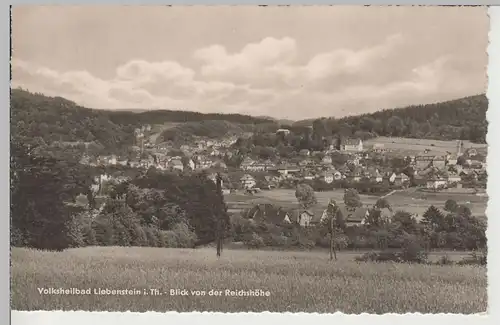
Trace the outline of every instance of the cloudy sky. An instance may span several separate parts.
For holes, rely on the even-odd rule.
[[[357,7],[335,6],[247,7],[224,6],[216,7],[116,6],[56,7],[31,5],[14,7],[12,14],[12,86],[70,99],[86,107],[113,109],[134,108],[191,110],[205,112],[232,112],[296,119],[324,116],[343,116],[414,104],[436,102],[485,92],[487,81],[486,71],[489,22],[486,9],[478,7]]]

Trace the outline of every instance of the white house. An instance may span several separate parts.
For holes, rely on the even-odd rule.
[[[324,176],[324,180],[327,184],[331,184],[334,180],[334,175],[331,173],[325,173]]]
[[[276,133],[277,134],[281,134],[279,133],[286,135],[290,134],[290,130],[281,128],[277,130]]]
[[[436,189],[444,187],[447,185],[447,180],[442,178],[437,178],[433,179],[427,180],[427,188],[432,189]]]
[[[183,171],[184,167],[181,160],[176,159],[172,159],[169,163],[170,168],[174,170],[176,170]]]
[[[195,168],[200,169],[206,169],[211,167],[213,163],[213,161],[202,156],[199,156],[197,160],[197,163],[195,164]]]
[[[255,187],[256,183],[255,179],[250,175],[248,174],[244,174],[240,179],[241,184],[244,189],[250,189],[254,187]]]
[[[343,177],[342,173],[339,171],[335,171],[332,173],[333,175],[334,180],[338,180],[337,181],[342,179]]]
[[[351,152],[358,152],[363,151],[363,143],[361,139],[342,139],[340,146],[340,150],[342,151]]]
[[[299,151],[299,155],[304,156],[309,156],[310,154],[310,150],[306,149],[303,149]]]
[[[322,160],[322,163],[325,164],[332,164],[332,157],[329,155],[325,155]]]
[[[303,227],[307,227],[310,226],[312,220],[314,215],[312,211],[306,210],[300,213],[297,220],[299,225]]]

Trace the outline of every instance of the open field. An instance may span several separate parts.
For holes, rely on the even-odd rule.
[[[442,191],[444,192],[424,192],[412,190],[397,192],[387,198],[390,204],[397,210],[402,210],[413,213],[423,214],[431,204],[439,208],[443,209],[446,200],[451,199],[457,201],[457,203],[468,206],[474,216],[482,217],[486,217],[486,209],[489,197],[472,194],[464,194]]]
[[[487,289],[486,268],[467,266],[443,266],[388,264],[367,264],[354,262],[352,254],[340,254],[337,263],[328,261],[327,254],[320,252],[288,252],[225,250],[218,261],[214,249],[125,248],[121,247],[87,247],[56,253],[16,248],[12,249],[11,266],[12,310],[53,310],[134,311],[202,311],[243,312],[248,311],[303,312],[388,313],[422,312],[427,313],[475,313],[487,311]],[[166,294],[160,296],[148,295],[124,296],[82,295],[41,295],[37,288],[72,288],[84,289],[91,288],[114,289],[158,289]],[[260,289],[271,293],[269,297],[237,297],[224,295],[225,289],[236,290]],[[169,289],[181,289],[207,291],[205,296],[169,296]],[[223,295],[215,297],[207,295],[211,289],[223,290]]]
[[[163,124],[157,124],[152,126],[151,134],[149,138],[149,142],[152,143],[156,143],[158,136],[160,136],[162,132],[166,130],[174,127],[182,123],[172,122],[167,122]]]
[[[378,137],[364,141],[364,145],[366,148],[370,148],[375,144],[383,144],[386,149],[393,150],[403,154],[423,154],[425,149],[430,149],[429,155],[443,155],[448,151],[454,153],[456,152],[457,145],[456,141],[445,141],[425,139],[397,138],[385,137]],[[464,149],[475,148],[480,152],[485,154],[487,150],[487,144],[479,144],[468,141],[464,141]]]
[[[439,208],[443,208],[446,200],[451,199],[455,200],[460,204],[464,204],[468,206],[474,215],[480,217],[485,215],[486,208],[488,200],[487,196],[481,196],[473,194],[450,192],[423,192],[412,188],[402,191],[398,191],[386,198],[395,210],[403,210],[412,213],[423,214],[431,204]],[[252,206],[253,202],[259,202],[265,200],[286,207],[297,207],[297,201],[295,197],[295,191],[291,189],[277,189],[273,190],[260,192],[254,195],[234,194],[226,195],[225,199],[231,211],[236,211],[243,208]],[[319,192],[315,193],[318,200],[318,205],[322,207],[326,207],[331,197],[338,202],[343,202],[344,191],[340,189],[335,191]],[[360,195],[362,201],[364,205],[372,206],[379,198],[378,196]]]

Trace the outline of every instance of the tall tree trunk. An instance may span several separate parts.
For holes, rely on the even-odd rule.
[[[224,228],[222,224],[222,215],[219,215],[215,217],[217,218],[216,222],[216,252],[217,258],[221,256],[223,241],[223,230]],[[217,191],[222,197],[222,178],[220,174],[221,173],[217,173],[216,180],[216,185]]]
[[[222,243],[220,239],[221,238],[217,238],[217,249],[216,247],[217,251],[217,257],[220,257],[221,255],[222,247]]]
[[[334,235],[334,219],[332,216],[330,219],[330,260],[333,260],[334,257],[336,261],[337,259],[335,248]]]

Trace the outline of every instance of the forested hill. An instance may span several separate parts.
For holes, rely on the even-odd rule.
[[[107,112],[85,108],[77,105],[73,102],[60,97],[50,97],[14,88],[11,92],[10,110],[11,114],[11,137],[20,138],[25,142],[30,140],[50,144],[57,141],[66,142],[88,142],[97,141],[103,146],[109,148],[116,148],[126,144],[132,144],[134,140],[134,134],[132,126],[128,128],[115,124],[110,120]]]
[[[42,141],[48,144],[58,141],[71,142],[81,141],[86,142],[97,142],[105,148],[115,149],[129,146],[134,143],[134,128],[146,124],[160,124],[170,122],[180,124],[161,133],[160,139],[171,140],[191,134],[216,137],[231,133],[236,134],[249,131],[262,132],[273,132],[283,123],[262,117],[234,114],[204,114],[196,112],[163,110],[142,112],[98,110],[85,108],[61,97],[50,97],[15,88],[11,93],[11,136]],[[341,119],[329,118],[295,122],[293,126],[313,125],[314,132],[319,136],[339,135],[366,138],[377,136],[386,136],[441,139],[445,140],[460,139],[481,143],[485,142],[487,130],[486,112],[488,107],[488,101],[485,95],[479,95],[435,104],[411,106],[404,108],[383,110],[376,113],[345,117]]]
[[[134,129],[144,124],[160,124],[168,122],[177,122],[202,123],[208,121],[220,121],[242,125],[265,125],[273,121],[245,115],[233,114],[204,114],[196,112],[163,110],[142,112],[101,110],[85,108],[73,102],[60,97],[49,97],[42,94],[37,94],[15,88],[11,92],[11,134],[16,137],[23,137],[28,140],[37,138],[48,144],[56,141],[73,142],[80,141],[87,142],[96,141],[108,148],[117,148],[130,145],[134,142]]]
[[[210,120],[215,121],[224,121],[242,124],[259,124],[268,123],[272,120],[269,119],[239,114],[200,113],[200,112],[187,111],[159,110],[153,110],[149,111],[143,112],[119,111],[106,111],[109,115],[110,120],[117,124],[125,125],[161,124],[167,122],[175,122],[179,123],[186,122],[197,122]]]
[[[316,129],[323,129],[322,132],[331,133],[340,133],[347,136],[354,135],[364,138],[375,136],[390,136],[414,138],[427,138],[447,140],[458,139],[469,140],[479,143],[485,143],[487,130],[486,112],[488,108],[488,98],[483,94],[444,102],[422,105],[418,105],[395,109],[388,109],[369,114],[345,117],[340,119],[330,118],[325,118],[317,120],[307,120],[295,122],[294,126],[316,125]]]

